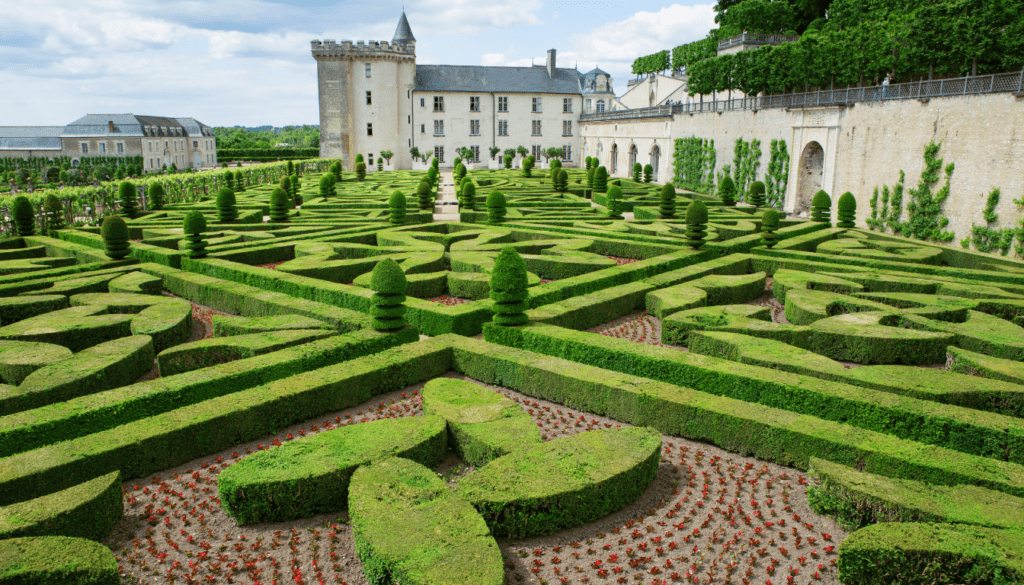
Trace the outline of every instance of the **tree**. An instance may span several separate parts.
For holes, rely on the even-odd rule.
[[[390,160],[394,155],[393,151],[388,150],[384,150],[380,152],[380,157],[386,160],[389,166],[390,166]]]
[[[404,223],[406,218],[406,199],[404,195],[400,190],[395,190],[389,198],[389,221],[391,224],[400,225]]]
[[[374,292],[370,299],[370,305],[371,327],[377,331],[393,331],[403,328],[406,324],[405,316],[406,310],[404,304],[408,287],[408,282],[401,268],[395,260],[389,257],[378,262],[371,273],[370,287]]]
[[[463,161],[468,161],[471,163],[475,161],[476,155],[472,149],[468,147],[462,147],[459,151]]]
[[[24,195],[18,195],[12,200],[11,207],[12,217],[16,227],[17,235],[22,237],[35,235],[35,211],[30,201]]]
[[[272,191],[269,204],[270,210],[269,218],[273,222],[285,222],[289,220],[290,199],[286,190],[279,186]]]
[[[418,183],[417,190],[417,197],[420,210],[429,210],[433,200],[431,187],[429,183],[425,178]]]
[[[104,242],[105,254],[113,260],[118,260],[122,259],[128,255],[130,250],[129,231],[124,219],[117,215],[109,215],[103,221],[101,228],[101,236]]]
[[[771,248],[777,243],[780,238],[776,232],[780,224],[780,216],[778,211],[774,209],[769,209],[764,212],[762,217],[761,236],[762,240],[767,248]]]
[[[623,219],[623,215],[622,192],[620,187],[613,185],[607,189],[608,218],[613,219]]]
[[[706,205],[701,200],[694,200],[688,205],[686,215],[686,222],[687,228],[685,233],[686,243],[694,249],[698,249],[704,245],[707,229],[708,213]]]
[[[765,206],[765,187],[762,181],[755,181],[751,183],[748,192],[748,200],[747,202],[757,208]]]
[[[723,206],[735,206],[735,186],[730,176],[726,175],[719,184],[718,191]]]
[[[487,195],[486,203],[488,214],[488,225],[499,225],[503,223],[506,213],[506,199],[502,192],[497,190],[493,190]]]
[[[606,192],[608,188],[608,174],[607,169],[603,166],[599,166],[595,172],[593,184],[593,188],[595,192],[602,193]]]
[[[132,219],[136,217],[137,213],[137,192],[135,187],[131,182],[125,181],[120,184],[118,193],[120,201],[120,209],[126,216]]]
[[[410,154],[412,157],[414,161],[416,161],[423,157],[418,147],[414,147],[410,149]]]
[[[166,192],[161,182],[155,182],[149,187],[148,192],[150,208],[154,210],[160,210],[164,206],[166,198]]]
[[[670,219],[674,217],[676,208],[676,192],[674,187],[671,183],[667,183],[662,188],[660,192],[660,214],[663,219]]]
[[[831,198],[824,190],[820,190],[812,197],[811,208],[811,216],[813,221],[824,223],[831,223],[830,213],[831,209]]]
[[[494,263],[490,279],[490,297],[493,302],[492,309],[494,313],[493,322],[498,325],[505,326],[515,326],[527,323],[529,319],[526,312],[529,308],[528,274],[525,263],[512,246],[505,246],[498,255]]]
[[[642,181],[642,166],[639,162],[635,162],[633,166],[633,178],[632,176],[634,182],[639,183]]]
[[[489,148],[490,155],[490,159],[493,160],[496,154],[497,154],[501,151],[500,147],[493,146]]]
[[[234,221],[238,216],[235,193],[227,187],[219,189],[216,199],[216,204],[218,212],[218,221],[224,223]]]
[[[844,228],[852,228],[856,227],[855,223],[856,209],[856,200],[854,196],[851,192],[846,192],[838,199],[838,218],[837,227]]]
[[[529,154],[529,150],[524,146],[521,145],[516,147],[516,153],[518,153],[521,157],[525,159]]]

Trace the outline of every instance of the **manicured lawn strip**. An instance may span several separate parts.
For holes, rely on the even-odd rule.
[[[662,433],[650,428],[630,427],[595,430],[517,450],[488,464],[460,481],[456,492],[479,511],[495,535],[517,538],[548,534],[594,521],[620,509],[640,496],[653,481],[659,464]]]
[[[973,485],[944,486],[928,484],[914,480],[890,478],[857,471],[854,468],[811,457],[811,472],[821,483],[807,487],[810,506],[818,513],[836,517],[849,530],[881,522],[937,522],[960,523],[1020,530],[1024,529],[1024,499]]]
[[[434,469],[447,457],[447,429],[444,419],[432,415],[381,420],[360,424],[344,426],[289,442],[276,449],[255,453],[223,471],[218,477],[218,493],[226,512],[240,524],[289,521],[324,513],[340,511],[348,507],[349,483],[353,473],[361,466],[383,458],[402,457]]]
[[[505,582],[501,553],[485,522],[470,504],[458,496],[428,468],[407,459],[389,458],[357,469],[349,488],[350,513],[357,556],[370,583],[400,583],[410,585],[501,585]]]
[[[693,385],[718,392],[729,391],[742,398],[754,398],[765,388],[787,389],[787,385],[772,381],[777,377],[794,380],[793,390],[817,386],[808,379],[699,356],[685,362],[665,358],[667,352],[688,355],[668,348],[646,347],[632,342],[541,325],[485,329],[485,335],[502,343],[501,347],[487,343],[454,340],[456,369],[481,381],[504,385],[525,393],[634,424],[651,426],[665,433],[701,441],[709,441],[725,449],[806,469],[812,455],[847,465],[861,465],[870,472],[893,477],[903,477],[950,485],[969,482],[1019,496],[1024,495],[1024,466],[899,438],[884,432],[895,430],[924,435],[916,429],[899,429],[895,426],[916,418],[929,421],[928,416],[880,418],[882,433],[765,405],[690,389]],[[567,337],[602,338],[596,343],[567,343]],[[618,368],[641,371],[645,378],[636,373],[612,373]],[[967,439],[976,430],[962,424]],[[785,400],[780,400],[782,409],[793,405]],[[844,405],[844,415],[857,410]],[[673,380],[667,383],[653,380],[658,377]],[[530,351],[517,350],[518,346],[530,346]],[[844,394],[854,387],[838,388]],[[631,352],[629,345],[644,348]],[[882,411],[879,406],[866,411]]]
[[[23,500],[26,494],[47,494],[114,470],[120,470],[125,479],[137,478],[276,432],[290,425],[365,402],[375,396],[438,376],[451,368],[451,351],[448,339],[433,339],[391,349],[336,365],[308,371],[261,386],[200,402],[69,441],[61,442],[6,458],[0,466],[0,504],[4,505]]]
[[[107,474],[52,494],[0,508],[0,539],[35,536],[58,536],[79,537],[97,541],[106,540],[117,521],[125,514],[120,475],[117,470]]]
[[[381,333],[368,329],[320,340],[271,353],[164,378],[160,378],[11,415],[0,418],[0,457],[34,449],[54,443],[78,438],[220,396],[227,395],[304,372],[373,354],[403,344],[418,341],[418,332],[411,327],[389,334]]]
[[[214,309],[249,317],[256,317],[280,315],[301,315],[329,323],[342,332],[358,330],[369,326],[369,318],[366,314],[318,302],[303,299],[277,292],[266,291],[256,287],[152,264],[144,264],[139,267],[146,273],[163,278],[164,287],[170,292],[198,304],[209,306]]]
[[[88,539],[58,536],[0,539],[0,585],[118,585],[120,581],[117,562],[110,549],[99,543]]]
[[[931,585],[937,583],[1018,583],[1024,580],[1024,531],[998,529],[959,524],[885,523],[866,527],[850,535],[840,544],[838,565],[840,581],[845,585]]]

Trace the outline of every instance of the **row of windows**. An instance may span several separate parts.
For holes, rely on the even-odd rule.
[[[433,112],[445,112],[444,100],[444,96],[433,96]],[[478,96],[470,96],[470,112],[481,112],[481,98]],[[497,97],[497,112],[509,112],[508,97]],[[531,110],[534,113],[542,113],[542,97],[532,97]],[[563,113],[572,113],[572,98],[563,98]],[[425,98],[420,97],[420,107],[425,107]],[[370,92],[367,90],[367,104],[371,104],[370,97]]]
[[[433,136],[444,136],[444,120],[433,120]],[[542,120],[531,120],[531,136],[542,136]],[[508,120],[498,120],[497,136],[509,136],[508,124]],[[481,135],[481,127],[480,120],[470,120],[470,136],[477,136]],[[572,121],[568,120],[562,120],[562,136],[572,136]],[[372,137],[372,123],[367,123],[367,135]],[[421,124],[421,133],[425,133],[425,124]]]
[[[99,154],[107,154],[107,144],[104,142],[99,142]],[[124,143],[116,143],[116,154],[124,154]],[[89,144],[84,142],[80,144],[82,154],[88,154],[88,150]]]
[[[180,150],[186,150],[185,141],[174,140],[173,143],[173,150],[178,151],[180,145]],[[212,148],[212,140],[204,140],[205,148],[208,150]],[[192,140],[192,148],[199,148],[199,140]],[[153,153],[153,142],[148,142],[148,151]],[[171,149],[170,141],[165,141],[165,149]]]
[[[544,155],[545,149],[540,145],[532,145],[531,151],[535,158],[539,159]],[[444,146],[434,146],[434,155],[440,163],[444,163]],[[567,161],[572,161],[572,149],[571,145],[563,145],[562,149],[563,159]],[[474,154],[472,162],[477,163],[481,162],[480,157],[480,146],[469,146]],[[371,153],[370,157],[373,158]]]
[[[162,167],[161,157],[149,159],[149,168],[154,170],[163,168]],[[187,164],[187,157],[183,155],[179,156],[174,156],[173,163],[176,165],[183,165]],[[208,165],[212,165],[216,162],[213,154],[205,154],[205,160]],[[170,157],[167,161],[170,162]],[[153,164],[155,159],[155,165]]]

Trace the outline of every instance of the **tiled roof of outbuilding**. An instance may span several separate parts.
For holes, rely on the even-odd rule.
[[[556,68],[554,78],[550,78],[546,67],[461,66],[457,65],[416,65],[415,91],[528,93],[571,94],[579,95],[582,91],[580,74],[576,69]]]
[[[62,150],[60,136],[64,129],[64,126],[12,126],[8,127],[0,127],[0,150]]]

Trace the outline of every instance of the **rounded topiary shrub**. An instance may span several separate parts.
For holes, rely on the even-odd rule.
[[[245,179],[242,171],[235,171],[235,193],[245,192]]]
[[[549,164],[549,168],[552,169],[561,169],[562,165],[560,160],[556,158],[557,159],[552,159],[550,163]]]
[[[706,206],[701,200],[695,200],[688,205],[686,215],[686,222],[687,228],[685,233],[686,243],[694,249],[698,249],[704,245],[706,236],[708,217],[708,211]]]
[[[589,156],[588,155],[585,159],[585,170],[590,170],[592,166],[592,162],[593,158]]]
[[[513,160],[513,156],[511,155],[505,155],[503,159],[504,167],[506,169],[511,169],[512,167]]]
[[[493,190],[488,195],[486,201],[488,216],[488,223],[491,225],[499,225],[503,223],[506,213],[506,199],[503,193],[497,190]]]
[[[372,329],[379,331],[391,331],[400,329],[406,325],[405,316],[406,308],[404,304],[408,283],[406,277],[397,262],[391,258],[385,258],[374,267],[371,276],[370,288],[375,291],[370,300],[371,304],[370,311]]]
[[[670,219],[674,217],[676,209],[676,192],[674,187],[671,183],[667,183],[662,188],[660,192],[659,205],[659,210],[662,218],[666,219]]]
[[[844,228],[855,228],[856,205],[857,206],[855,197],[851,192],[847,192],[840,196],[837,204],[838,208],[837,227]]]
[[[332,173],[327,173],[322,176],[319,181],[319,196],[326,199],[330,197],[331,193],[333,177]]]
[[[463,160],[462,158],[457,156],[458,157],[455,157],[453,161],[453,165],[454,169],[458,170],[459,165],[461,165]]]
[[[356,177],[358,181],[364,181],[367,173],[366,168],[366,164],[361,161],[356,163],[355,168],[356,173]]]
[[[149,202],[149,208],[155,210],[160,210],[166,204],[166,191],[161,182],[156,182],[149,187],[147,191]]]
[[[216,204],[218,211],[218,220],[221,222],[230,222],[235,220],[238,216],[235,193],[230,189],[225,187],[218,191],[216,199]]]
[[[760,180],[752,182],[748,191],[748,195],[747,202],[757,208],[765,206],[765,185]]]
[[[633,166],[633,181],[639,183],[642,181],[642,173],[643,167],[639,162],[635,162]]]
[[[522,162],[522,173],[524,177],[532,177],[532,170],[534,166],[535,161],[532,155],[525,158]]]
[[[831,211],[831,198],[824,190],[820,190],[812,197],[811,208],[811,217],[813,221],[824,223],[830,223],[831,219],[830,215]]]
[[[227,171],[222,175],[224,179],[226,187],[232,189],[234,192],[234,173],[231,171]]]
[[[12,200],[11,207],[12,216],[19,236],[31,236],[35,234],[35,229],[36,225],[35,218],[35,211],[30,201],[24,196],[19,195]]]
[[[377,162],[377,170],[379,171],[383,171],[384,158],[379,158]]]
[[[607,190],[607,200],[608,206],[607,211],[609,219],[623,219],[622,211],[623,213],[622,191],[620,187],[613,185]]]
[[[593,191],[594,187],[594,183],[596,171],[596,167],[591,167],[586,171],[587,183],[587,188]]]
[[[419,208],[421,210],[427,210],[430,208],[433,199],[430,185],[428,181],[426,179],[419,181],[417,188],[417,196]]]
[[[44,198],[43,209],[46,214],[49,230],[56,230],[65,228],[65,219],[64,208],[60,200],[51,193]]]
[[[556,190],[560,192],[564,192],[568,190],[568,172],[564,169],[560,168],[557,170],[556,185]]]
[[[134,185],[130,181],[125,181],[119,184],[118,192],[118,196],[120,203],[120,211],[130,218],[136,218],[138,208],[137,199],[137,191]]]
[[[725,176],[719,184],[718,190],[718,194],[721,200],[723,206],[735,206],[736,187],[730,176]]]
[[[299,204],[298,197],[299,199],[299,194],[300,180],[297,174],[292,174],[289,178],[291,185],[289,192],[289,194],[292,199],[291,206],[292,204],[293,209],[295,205]]]
[[[653,166],[650,164],[646,164],[643,169],[643,179],[644,183],[651,183],[653,180]]]
[[[434,157],[432,160],[431,166],[436,169],[439,169],[439,165],[440,163],[438,158]]]
[[[334,175],[335,183],[341,180],[342,176],[342,164],[340,160],[334,163],[329,167],[329,171]],[[360,163],[362,160],[360,157]],[[358,156],[361,157],[361,155]]]
[[[129,231],[124,219],[116,215],[106,216],[101,225],[101,235],[104,242],[104,247],[106,255],[114,260],[119,260],[127,256],[130,252]]]
[[[767,209],[764,213],[762,217],[761,238],[765,246],[769,248],[773,247],[780,239],[777,233],[780,223],[780,215],[778,211],[774,209]]]
[[[476,193],[475,184],[471,181],[465,181],[462,186],[461,196],[459,200],[460,205],[463,211],[475,211],[475,203]]]
[[[287,175],[281,177],[279,183],[279,187],[282,189],[290,196],[291,192],[291,186],[290,177]]]
[[[526,311],[529,307],[529,296],[527,270],[525,263],[520,255],[510,246],[506,246],[498,255],[494,263],[489,282],[490,288],[490,297],[493,302],[492,309],[494,315],[493,320],[495,324],[506,326],[513,326],[525,324],[529,321]]]
[[[198,210],[190,210],[185,216],[183,223],[185,238],[185,254],[190,258],[202,258],[206,256],[207,241],[203,238],[207,227],[206,217]]]
[[[356,154],[354,161],[357,164],[361,162],[364,162],[364,158],[362,154],[360,153],[361,154]],[[333,164],[332,164],[330,168],[333,173]]]
[[[269,207],[270,211],[269,216],[271,221],[276,222],[284,222],[289,220],[289,212],[290,206],[288,192],[284,189],[279,187],[274,189],[270,197]]]
[[[289,160],[290,161],[286,161],[286,175],[290,175],[293,174],[294,170],[294,165],[293,161]]]
[[[593,187],[595,192],[603,193],[607,192],[608,186],[608,174],[607,169],[603,166],[599,166],[594,174]]]
[[[389,222],[392,224],[400,225],[405,222],[406,214],[406,198],[400,190],[396,190],[391,195],[388,202],[389,208]]]
[[[439,173],[438,169],[434,167],[430,167],[427,172],[427,177],[432,187],[436,188],[438,186],[439,178]]]

